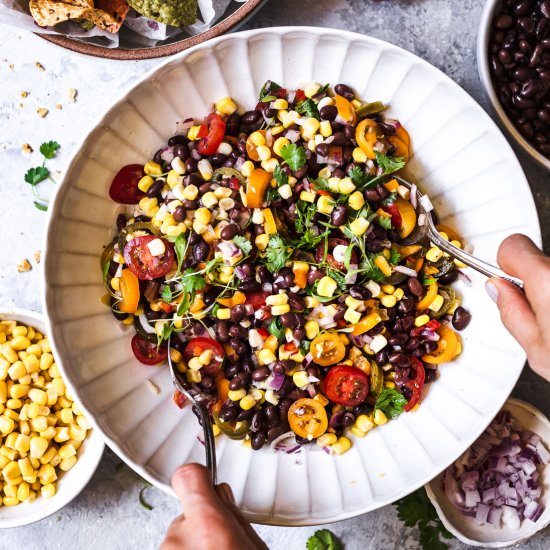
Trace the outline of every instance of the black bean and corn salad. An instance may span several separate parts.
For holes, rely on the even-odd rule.
[[[326,450],[340,455],[351,447],[345,429],[360,437],[376,426],[418,406],[424,385],[436,379],[438,365],[455,359],[462,347],[454,329],[463,330],[471,319],[451,286],[462,266],[426,240],[425,215],[417,214],[415,197],[391,175],[406,165],[410,149],[410,137],[398,121],[383,117],[384,104],[361,102],[347,85],[309,85],[305,89],[288,90],[270,81],[263,86],[256,108],[239,115],[234,100],[223,97],[204,121],[186,120],[178,124],[176,132],[148,163],[126,166],[115,176],[109,195],[119,203],[134,205],[128,215],[118,215],[116,236],[102,254],[102,269],[113,313],[123,323],[136,328],[131,347],[137,359],[148,365],[163,363],[169,353],[187,380],[190,392],[209,402],[214,428],[259,450],[268,442],[274,448],[290,449],[283,441],[295,437],[292,448],[315,441]],[[440,226],[441,234],[461,246],[451,229]],[[182,407],[184,398],[177,392],[174,400]]]

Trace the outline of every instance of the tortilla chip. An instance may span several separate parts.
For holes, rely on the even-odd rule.
[[[125,0],[95,0],[95,9],[91,10],[88,18],[99,27],[110,32],[117,32],[122,24],[130,8]]]
[[[87,6],[78,6],[53,0],[30,0],[29,4],[29,8],[32,16],[38,25],[43,27],[50,26],[54,26],[64,21],[75,19],[85,18],[90,8]]]

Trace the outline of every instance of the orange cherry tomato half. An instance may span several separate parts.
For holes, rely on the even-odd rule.
[[[301,398],[294,402],[289,409],[288,414],[288,421],[293,432],[300,437],[305,438],[318,438],[325,432],[328,426],[328,419],[326,411],[320,402],[309,398]]]
[[[361,370],[355,367],[347,365],[339,365],[332,368],[328,373],[323,382],[323,393],[333,402],[342,405],[352,407],[360,404],[365,400],[369,393],[369,378],[367,374]]]
[[[168,352],[166,345],[157,346],[156,343],[149,342],[143,338],[138,334],[135,334],[131,342],[132,350],[137,360],[146,365],[158,365],[163,363],[166,361]]]
[[[440,337],[437,348],[433,353],[422,356],[422,360],[429,364],[439,364],[451,361],[456,355],[458,340],[456,333],[446,325],[441,325],[437,331]]]
[[[390,143],[395,147],[395,151],[392,156],[397,157],[401,157],[408,161],[409,155],[409,148],[407,144],[396,136],[388,136],[387,138]]]
[[[247,197],[247,208],[259,208],[263,203],[266,191],[272,179],[272,174],[262,169],[258,168],[252,172],[247,181],[246,195]]]
[[[139,281],[135,274],[129,269],[127,268],[122,270],[120,278],[120,289],[122,296],[122,300],[119,302],[118,307],[119,311],[126,313],[135,313],[138,308],[140,296]]]
[[[197,145],[197,151],[203,155],[213,155],[217,150],[223,139],[225,134],[226,124],[222,118],[215,113],[211,113],[206,119],[208,130],[207,136],[201,138]]]
[[[246,144],[246,148],[248,156],[251,160],[258,162],[260,159],[257,152],[257,145],[253,143],[249,136],[247,139]],[[259,130],[257,131],[265,137],[267,131],[263,130]]]
[[[315,339],[311,342],[310,351],[313,358],[313,362],[322,366],[328,366],[333,365],[341,361],[345,355],[345,347],[338,335],[333,332],[326,332],[314,338]]]
[[[398,210],[401,219],[401,223],[398,228],[399,235],[402,239],[410,235],[416,226],[417,220],[416,212],[410,202],[406,200],[399,197],[394,203]]]

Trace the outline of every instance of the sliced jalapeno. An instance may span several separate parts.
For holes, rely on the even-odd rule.
[[[150,222],[139,222],[128,225],[121,230],[118,237],[118,244],[121,255],[127,243],[127,237],[128,235],[138,231],[147,231],[152,234],[157,236],[161,235],[160,229]]]

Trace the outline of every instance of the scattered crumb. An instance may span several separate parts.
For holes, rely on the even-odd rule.
[[[56,182],[59,182],[61,177],[61,172],[57,171],[54,171],[50,173],[51,178]]]
[[[149,389],[154,395],[158,395],[160,392],[159,388],[149,379],[146,379],[146,383]]]
[[[35,62],[35,65],[39,70],[44,71],[45,71],[45,69],[43,65],[39,62]]]
[[[29,96],[29,92],[27,91],[21,91],[20,94],[22,98],[27,98]]]
[[[378,474],[381,479],[383,479],[386,475],[385,473],[382,473]]]
[[[31,271],[32,267],[28,260],[24,258],[17,266],[17,271],[21,273]]]
[[[55,106],[57,110],[62,110],[62,105],[58,103],[59,104],[55,104],[57,105]]]
[[[34,257],[36,264],[39,264],[41,260],[41,251],[39,250],[34,253]]]
[[[30,144],[26,143],[25,142],[22,146],[23,153],[24,152],[29,154],[33,152],[33,149]]]
[[[24,107],[24,104],[23,103],[19,103],[19,107],[22,108]]]
[[[9,64],[9,66],[8,66],[10,70],[14,70],[14,64]]]
[[[37,111],[38,115],[42,118],[44,118],[48,115],[49,111],[47,108],[38,108]]]
[[[70,88],[68,91],[68,100],[70,103],[74,103],[76,101],[77,91],[75,88]]]

